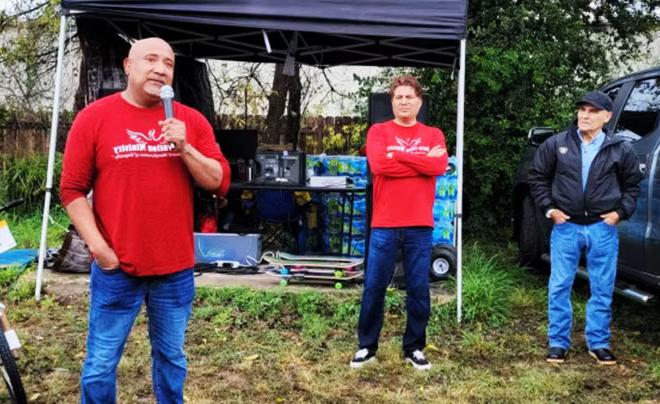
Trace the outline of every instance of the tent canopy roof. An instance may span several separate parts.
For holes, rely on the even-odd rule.
[[[117,33],[129,38],[157,36],[167,40],[178,54],[198,58],[212,58],[256,62],[284,62],[288,54],[300,63],[321,66],[345,65],[394,66],[455,66],[460,40],[466,37],[467,0],[305,0],[143,1],[105,0],[62,0],[62,6],[65,12],[80,18],[92,18],[97,23],[110,25]]]

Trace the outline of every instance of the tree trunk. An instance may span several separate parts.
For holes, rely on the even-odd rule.
[[[125,88],[127,83],[123,68],[123,60],[128,54],[130,48],[129,44],[118,39],[115,33],[103,28],[106,26],[82,19],[77,21],[77,28],[80,40],[81,57],[79,85],[75,97],[74,110],[78,111],[99,98]]]
[[[213,97],[208,72],[206,65],[191,58],[177,57],[175,63],[175,69],[173,86],[175,90],[175,98],[182,103],[197,110],[202,113],[211,124],[216,132],[219,128],[214,108]]]
[[[283,74],[283,64],[276,64],[275,69],[271,93],[269,97],[269,105],[266,120],[266,132],[263,134],[262,143],[273,144],[279,144],[282,127],[282,116],[284,115],[288,90],[288,77]]]
[[[285,143],[291,143],[294,149],[298,149],[301,117],[301,98],[302,86],[300,80],[300,64],[295,63],[295,73],[293,77],[288,77],[290,82],[287,112],[287,128],[285,134]]]
[[[103,29],[104,25],[100,24],[94,24],[84,20],[77,20],[82,55],[80,69],[80,79],[78,88],[75,98],[75,111],[79,111],[87,105],[102,97],[124,89],[128,83],[123,68],[123,61],[127,56],[130,48],[130,44],[117,39],[116,34]],[[177,57],[173,85],[175,92],[176,99],[187,105],[200,111],[209,121],[216,130],[217,128],[212,93],[206,65],[189,58]]]

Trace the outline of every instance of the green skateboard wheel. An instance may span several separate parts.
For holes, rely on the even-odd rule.
[[[335,283],[335,288],[337,289],[341,289],[343,288],[343,284],[339,282]]]
[[[288,284],[288,281],[284,279],[282,279],[281,281],[280,279],[279,285],[284,287],[285,286],[289,285]]]

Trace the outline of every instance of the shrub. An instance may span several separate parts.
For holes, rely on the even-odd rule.
[[[25,198],[25,203],[16,209],[17,212],[31,212],[41,209],[43,205],[46,182],[48,159],[48,155],[34,155],[18,157],[14,156],[0,155],[0,193],[1,203],[20,198]],[[59,202],[59,181],[61,170],[61,154],[56,155],[51,204],[52,205]]]
[[[511,298],[516,285],[516,280],[521,278],[521,269],[516,267],[508,267],[505,260],[501,255],[493,254],[475,242],[474,244],[465,249],[463,270],[462,319],[464,323],[479,322],[486,323],[497,326],[507,322],[511,309]],[[440,332],[441,328],[454,323],[456,318],[456,300],[448,304],[434,307],[429,325],[429,334],[436,334]],[[451,279],[451,286],[455,288],[455,280]]]

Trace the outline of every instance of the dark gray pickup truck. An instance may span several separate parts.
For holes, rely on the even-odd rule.
[[[610,96],[613,101],[613,119],[605,126],[616,136],[622,136],[630,142],[638,157],[644,178],[640,184],[641,192],[634,215],[630,219],[619,224],[620,246],[617,277],[617,292],[640,302],[648,303],[654,300],[654,295],[660,292],[660,66],[620,78],[604,86],[601,90]],[[529,131],[528,149],[519,166],[513,192],[513,226],[514,238],[518,241],[520,262],[524,265],[535,266],[548,260],[548,240],[552,224],[534,203],[527,179],[529,166],[539,145],[555,133],[551,128],[535,128]],[[578,270],[579,275],[586,277],[584,270]]]

